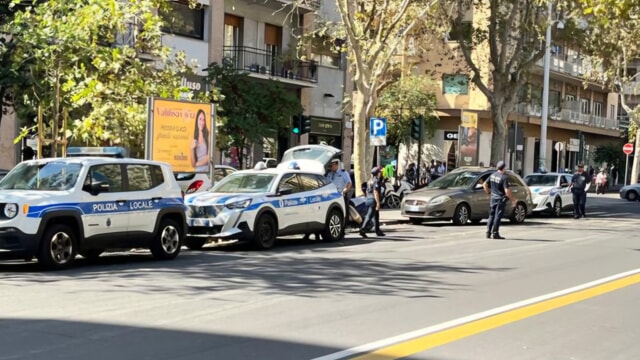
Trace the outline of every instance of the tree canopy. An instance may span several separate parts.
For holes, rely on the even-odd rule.
[[[262,144],[264,138],[270,135],[274,137],[281,133],[289,130],[292,116],[301,114],[303,110],[294,91],[285,89],[279,82],[269,80],[258,84],[260,80],[251,78],[248,73],[240,72],[236,70],[232,60],[226,60],[221,64],[213,63],[208,66],[208,80],[212,82],[216,88],[216,98],[210,98],[212,102],[219,102],[218,114],[220,124],[217,128],[217,147],[221,150],[226,150],[234,146],[244,150],[245,145],[257,143]],[[244,163],[243,159],[239,158],[240,165]],[[238,153],[242,157],[242,150]]]
[[[167,6],[165,0],[51,0],[32,4],[14,13],[12,20],[2,27],[2,32],[8,34],[14,43],[14,48],[4,69],[20,69],[16,73],[20,79],[13,84],[28,84],[12,87],[16,99],[20,99],[26,107],[34,110],[41,106],[49,133],[47,137],[67,138],[85,145],[117,144],[130,148],[132,155],[141,154],[146,121],[146,99],[151,96],[174,98],[179,97],[181,74],[191,71],[182,53],[172,55],[170,49],[162,45],[162,19],[155,13]],[[68,130],[66,134],[61,133],[63,118],[68,113]]]

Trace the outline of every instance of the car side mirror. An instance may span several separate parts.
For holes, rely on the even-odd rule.
[[[109,192],[109,184],[105,182],[93,182],[95,183],[88,184],[83,186],[83,191],[85,191],[95,196],[101,193],[108,192]]]
[[[479,183],[475,185],[474,190],[483,190],[483,184],[481,183]]]
[[[561,186],[559,187],[563,188],[567,188],[569,185],[569,183],[563,183],[559,185]]]
[[[289,195],[293,193],[293,189],[289,187],[284,187],[286,188],[281,188],[278,192],[279,195]]]

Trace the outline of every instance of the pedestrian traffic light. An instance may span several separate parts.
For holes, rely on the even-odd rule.
[[[424,118],[421,116],[417,116],[419,117],[414,118],[411,123],[411,128],[410,135],[412,139],[416,140],[420,140],[422,137],[422,133],[424,121]]]
[[[308,116],[301,116],[301,127],[300,125],[301,134],[305,134],[310,132],[311,120],[312,119]]]
[[[302,117],[298,115],[294,115],[292,119],[292,130],[293,134],[300,135],[301,133],[302,125],[301,123]]]

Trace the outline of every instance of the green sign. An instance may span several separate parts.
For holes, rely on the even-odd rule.
[[[320,134],[338,136],[342,136],[342,122],[335,120],[327,120],[323,119],[311,118],[310,133],[316,134]]]

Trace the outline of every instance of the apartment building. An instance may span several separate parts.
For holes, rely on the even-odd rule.
[[[303,62],[296,51],[297,36],[313,25],[313,12],[319,12],[328,19],[338,20],[335,4],[328,1],[307,2],[306,6],[298,8],[292,17],[290,2],[285,0],[256,1],[252,0],[200,0],[201,7],[191,8],[184,1],[173,2],[174,11],[172,17],[181,16],[180,27],[167,29],[163,42],[174,49],[184,51],[189,59],[196,59],[202,76],[208,63],[220,62],[224,59],[232,61],[238,71],[247,72],[256,82],[257,87],[262,82],[278,81],[289,91],[297,95],[305,110],[303,115],[311,117],[310,132],[301,136],[292,133],[276,138],[266,137],[263,144],[255,144],[249,149],[244,149],[248,166],[265,157],[279,158],[286,149],[297,144],[315,144],[324,143],[345,149],[345,153],[350,153],[350,136],[345,135],[345,124],[341,104],[343,100],[345,76],[345,65],[341,54],[332,53],[328,48],[310,49]],[[219,161],[226,162],[231,154],[218,154]],[[189,85],[199,86],[199,79],[186,79]]]
[[[624,129],[618,118],[619,108],[619,96],[595,83],[584,84],[582,76],[589,64],[578,50],[565,47],[563,43],[553,43],[550,70],[549,109],[547,133],[546,168],[553,171],[573,168],[579,162],[594,165],[592,155],[596,147],[619,139]],[[424,139],[423,160],[429,161],[433,159],[446,161],[449,169],[460,166],[460,147],[458,141],[462,112],[477,113],[477,155],[470,160],[474,164],[489,164],[492,133],[491,108],[485,96],[469,79],[464,60],[456,42],[448,40],[451,36],[445,36],[437,42],[427,56],[420,59],[415,69],[416,73],[431,73],[437,85],[438,109],[441,121],[434,137],[430,139]],[[537,171],[539,165],[543,80],[543,60],[540,60],[527,74],[527,85],[520,95],[517,107],[508,116],[508,142],[504,158],[511,168],[524,175]],[[484,76],[488,77],[488,51],[479,47],[472,56],[483,66]],[[415,151],[401,150],[401,156],[408,162],[415,161]],[[415,61],[408,54],[408,62]]]

